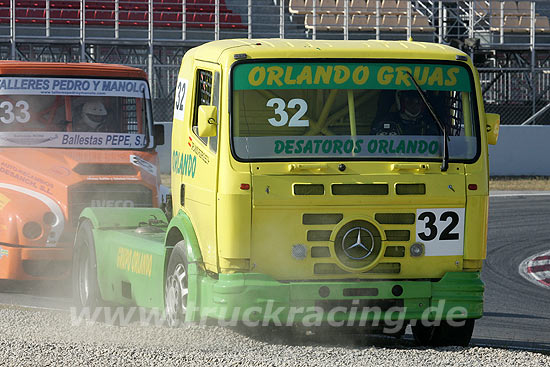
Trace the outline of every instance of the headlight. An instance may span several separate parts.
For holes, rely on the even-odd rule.
[[[425,250],[424,249],[424,245],[421,243],[414,243],[410,248],[410,253],[412,257],[418,257],[423,255]]]
[[[29,239],[33,240],[34,239],[39,238],[42,233],[42,227],[39,223],[35,222],[27,222],[23,227],[23,235]]]
[[[297,245],[293,245],[291,253],[293,258],[294,258],[298,260],[302,260],[306,258],[307,256],[307,249],[305,245],[301,244],[295,244]]]
[[[46,225],[53,226],[57,223],[57,218],[55,214],[51,212],[46,212],[43,217],[43,221]]]

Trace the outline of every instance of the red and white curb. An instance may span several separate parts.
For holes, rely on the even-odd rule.
[[[519,274],[529,281],[540,286],[550,289],[550,250],[546,251],[533,256],[526,259],[521,263],[519,267]]]

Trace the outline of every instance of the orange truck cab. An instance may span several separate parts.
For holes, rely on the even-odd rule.
[[[81,210],[86,207],[158,207],[160,179],[155,144],[162,144],[163,135],[162,127],[153,125],[150,93],[146,74],[142,70],[118,65],[88,64],[42,63],[15,61],[0,61],[0,279],[30,280],[37,279],[59,279],[69,275],[76,226]]]

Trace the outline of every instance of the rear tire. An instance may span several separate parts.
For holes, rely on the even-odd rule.
[[[165,291],[165,313],[168,326],[172,327],[176,327],[185,321],[185,317],[187,310],[187,299],[189,291],[188,284],[188,268],[186,252],[186,245],[184,239],[176,244],[171,253],[166,272]]]
[[[424,346],[458,346],[467,347],[471,340],[475,323],[475,319],[465,319],[463,326],[452,326],[446,321],[442,320],[440,326],[424,326],[419,319],[416,325],[412,327],[413,336],[417,344]]]
[[[84,220],[79,226],[75,242],[73,254],[73,280],[72,284],[73,294],[73,300],[75,305],[79,311],[88,308],[90,311],[91,316],[95,310],[101,303],[101,297],[98,285],[97,274],[97,267],[95,253],[95,247],[92,230],[94,225],[88,220]]]

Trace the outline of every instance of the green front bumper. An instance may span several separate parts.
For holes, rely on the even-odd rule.
[[[421,319],[428,320],[478,318],[482,316],[484,286],[478,272],[456,272],[446,273],[440,281],[420,280],[351,281],[303,281],[279,282],[266,275],[254,273],[230,274],[220,274],[218,279],[202,276],[190,269],[190,297],[188,301],[187,321],[197,321],[207,318],[230,321],[240,321],[265,324],[269,323],[289,325],[301,322],[305,323],[321,321],[352,325],[356,322],[368,322],[378,320],[404,320]]]

